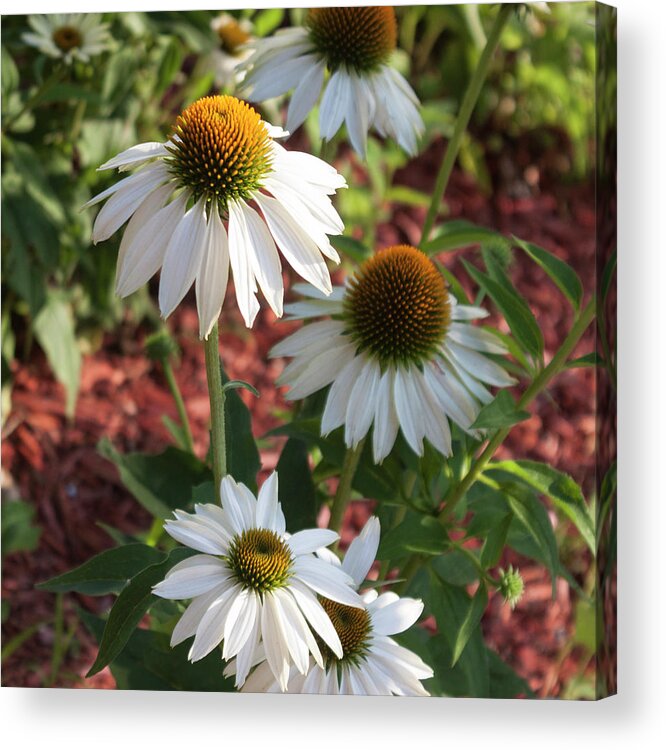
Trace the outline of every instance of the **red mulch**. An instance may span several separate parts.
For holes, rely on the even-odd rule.
[[[114,467],[96,453],[96,443],[105,435],[121,451],[160,451],[171,441],[160,417],[162,413],[178,419],[159,367],[145,359],[142,348],[144,333],[128,329],[107,333],[100,351],[84,357],[81,388],[74,421],[65,420],[63,390],[51,377],[43,358],[35,349],[30,362],[15,367],[11,411],[2,433],[3,491],[34,503],[42,535],[36,552],[10,554],[3,562],[2,596],[11,606],[8,622],[3,627],[3,643],[35,623],[44,623],[3,665],[3,686],[42,686],[48,684],[54,636],[52,621],[55,596],[34,590],[34,584],[79,564],[113,543],[98,523],[106,523],[130,533],[147,528],[151,518],[124,489]],[[447,194],[450,218],[462,217],[536,243],[555,252],[574,266],[589,290],[594,284],[594,194],[590,185],[553,189],[535,182],[533,165],[521,192],[508,185],[498,185],[492,197],[484,196],[469,177],[455,172]],[[559,580],[555,602],[545,570],[513,553],[502,562],[518,565],[526,583],[526,595],[513,612],[494,595],[483,620],[488,642],[527,680],[539,696],[558,696],[566,682],[582,668],[580,652],[565,650],[572,632],[575,596],[566,582]],[[595,391],[593,372],[581,369],[566,371],[534,405],[534,417],[515,428],[499,455],[535,458],[572,474],[589,491],[593,488]],[[248,381],[261,392],[258,399],[243,391],[242,396],[252,408],[254,434],[260,436],[280,422],[276,412],[285,408],[282,393],[272,386],[282,364],[265,358],[269,347],[295,326],[277,321],[269,310],[262,310],[251,333],[245,330],[230,292],[225,303],[222,352],[230,376]],[[182,361],[175,371],[190,415],[198,456],[206,454],[208,406],[202,347],[198,343],[196,313],[192,304],[180,307],[169,324],[182,349]],[[571,310],[537,266],[518,254],[511,272],[515,285],[525,294],[545,334],[547,360],[556,349],[571,323]],[[81,679],[94,659],[95,644],[81,625],[54,683],[58,686],[110,688],[115,684],[107,669],[88,682]],[[391,225],[379,227],[379,247],[399,242],[418,243],[423,210],[396,205]],[[421,189],[430,189],[443,147],[437,144],[397,180]],[[65,599],[66,623],[75,622],[75,605],[101,612],[111,601],[69,595]],[[365,503],[353,503],[348,512],[343,537],[347,541],[362,525],[369,511]],[[567,561],[582,583],[590,561],[577,550]],[[272,469],[277,459],[278,444],[262,443],[263,469]],[[452,271],[464,275],[456,254],[444,257]],[[578,354],[592,350],[592,334],[588,332]]]

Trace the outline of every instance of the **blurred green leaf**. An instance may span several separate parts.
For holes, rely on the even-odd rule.
[[[42,528],[34,524],[35,509],[30,503],[19,500],[8,500],[2,502],[1,524],[1,547],[3,556],[16,552],[29,552],[37,548]]]
[[[580,308],[583,292],[582,284],[577,274],[569,265],[544,249],[532,243],[525,242],[514,236],[513,238],[517,245],[545,271],[576,310]]]
[[[285,444],[276,467],[279,478],[279,498],[286,520],[287,528],[291,534],[303,529],[316,527],[317,507],[316,502],[315,489],[310,469],[307,447],[304,442],[296,438],[289,438]]]
[[[468,609],[457,633],[453,649],[452,666],[456,664],[463,652],[472,634],[479,626],[488,601],[488,596],[485,584],[481,583],[476,592],[470,601]]]
[[[35,336],[47,356],[50,365],[56,377],[65,386],[66,396],[66,415],[73,417],[80,381],[81,355],[75,333],[73,317],[70,304],[60,292],[48,290],[46,302],[35,319],[33,325]]]
[[[578,368],[604,366],[604,361],[597,352],[592,352],[572,360],[568,361],[566,366],[571,369]]]
[[[176,39],[170,38],[165,45],[160,61],[157,73],[157,91],[162,92],[175,82],[174,80],[181,67],[183,60],[183,52],[181,46]]]
[[[430,206],[431,197],[422,192],[406,186],[400,185],[396,185],[388,189],[385,196],[386,200],[407,205],[426,208]]]
[[[617,251],[614,251],[605,266],[603,271],[600,286],[600,297],[603,305],[605,304],[615,273],[617,266]]]
[[[267,36],[277,28],[281,24],[284,17],[284,10],[280,8],[268,8],[270,9],[259,10],[253,20],[254,32],[257,37],[263,37]]]
[[[152,592],[152,587],[164,579],[168,571],[177,563],[195,554],[194,550],[183,548],[176,548],[170,552],[167,559],[144,569],[133,577],[119,595],[111,610],[103,632],[97,657],[85,677],[90,677],[100,671],[121,653],[131,635],[148,609],[158,598]]]
[[[202,483],[210,477],[210,470],[200,461],[190,453],[171,446],[157,456],[139,453],[120,454],[107,438],[102,438],[97,447],[100,454],[116,465],[123,483],[141,505],[155,517],[163,519],[171,515],[171,511],[178,508],[188,509],[193,487]]]
[[[497,232],[474,224],[465,220],[454,220],[442,224],[436,227],[433,237],[428,241],[421,245],[422,251],[428,255],[465,247],[470,245],[479,244],[485,241],[501,237]]]
[[[75,592],[93,596],[119,592],[129,580],[147,567],[163,561],[166,557],[166,553],[144,544],[133,543],[103,551],[80,566],[72,570],[36,585],[37,589],[53,592]]]
[[[518,410],[513,398],[507,390],[500,390],[495,398],[481,409],[475,421],[471,427],[474,429],[498,429],[510,426],[530,418],[530,413],[524,410]]]
[[[334,248],[344,255],[348,256],[357,263],[361,263],[371,255],[372,251],[364,244],[358,240],[342,235],[329,235],[329,239]]]

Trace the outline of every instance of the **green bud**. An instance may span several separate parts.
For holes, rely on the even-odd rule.
[[[500,576],[497,589],[502,595],[505,601],[514,609],[524,593],[524,582],[518,569],[514,569],[510,564],[507,570],[499,569]]]
[[[497,264],[504,272],[508,271],[512,264],[514,259],[513,251],[510,242],[501,237],[497,237],[484,242],[481,249],[483,258],[486,265],[493,262]]]
[[[178,346],[172,337],[165,331],[160,331],[146,338],[144,345],[147,357],[152,360],[161,362],[167,360],[173,355],[178,355]]]

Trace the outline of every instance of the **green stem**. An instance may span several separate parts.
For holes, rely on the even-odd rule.
[[[217,322],[204,342],[205,359],[211,415],[211,442],[215,490],[219,501],[220,484],[222,477],[227,473],[226,462],[225,406],[225,394],[222,386],[219,347],[219,335]]]
[[[537,376],[518,401],[516,409],[521,410],[528,406],[534,399],[564,367],[569,356],[594,318],[596,303],[594,297],[579,315],[562,345],[550,362]],[[460,500],[479,477],[498,448],[506,438],[513,427],[509,426],[498,430],[490,440],[483,451],[472,464],[468,472],[445,500],[444,506],[439,518],[450,517]]]
[[[502,6],[495,20],[487,41],[463,99],[456,121],[453,134],[447,148],[436,182],[431,203],[424,224],[421,239],[421,245],[428,239],[436,218],[454,165],[469,123],[470,118],[480,93],[491,63],[493,55],[498,45],[501,33],[513,10],[514,5],[508,4]]]
[[[341,529],[345,511],[350,501],[353,480],[365,442],[365,438],[358,443],[355,449],[348,448],[345,455],[338,485],[331,509],[331,513],[328,525],[328,528],[333,530],[339,533]]]
[[[190,453],[194,454],[194,447],[192,434],[187,414],[180,390],[176,381],[172,366],[166,357],[162,362],[166,380],[170,391],[176,406],[185,441],[185,447]]]

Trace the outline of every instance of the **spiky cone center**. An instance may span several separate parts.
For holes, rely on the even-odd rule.
[[[80,47],[83,41],[81,33],[75,26],[64,26],[55,30],[52,35],[52,40],[59,49],[64,52],[68,52],[72,49]]]
[[[218,24],[216,30],[223,50],[230,55],[237,55],[241,46],[249,41],[250,37],[249,33],[243,29],[239,23],[233,19],[229,19]]]
[[[227,563],[240,584],[259,593],[268,592],[286,585],[291,575],[292,557],[289,548],[273,531],[265,529],[250,529],[243,532],[232,539],[227,556]]]
[[[236,200],[249,200],[254,192],[260,188],[263,180],[271,170],[271,140],[266,127],[258,113],[246,103],[232,96],[205,96],[184,110],[175,123],[168,147],[171,155],[167,159],[168,167],[181,186],[192,191],[195,200],[202,198],[215,201],[224,212],[229,202]]]
[[[324,597],[320,596],[318,600],[329,617],[341,642],[343,653],[342,661],[338,658],[322,640],[315,636],[325,662],[330,665],[340,662],[349,662],[358,664],[367,652],[371,628],[370,615],[366,609],[353,607],[336,602]]]
[[[305,24],[315,49],[326,60],[328,69],[332,72],[343,66],[358,72],[368,72],[374,70],[387,61],[396,46],[397,29],[394,8],[375,6],[368,7],[313,8],[309,10]]]
[[[379,252],[362,265],[350,282],[344,300],[344,315],[347,331],[359,350],[378,360],[382,368],[392,365],[420,365],[432,358],[444,340],[451,319],[451,305],[447,288],[441,275],[425,254],[411,246],[397,245]]]

